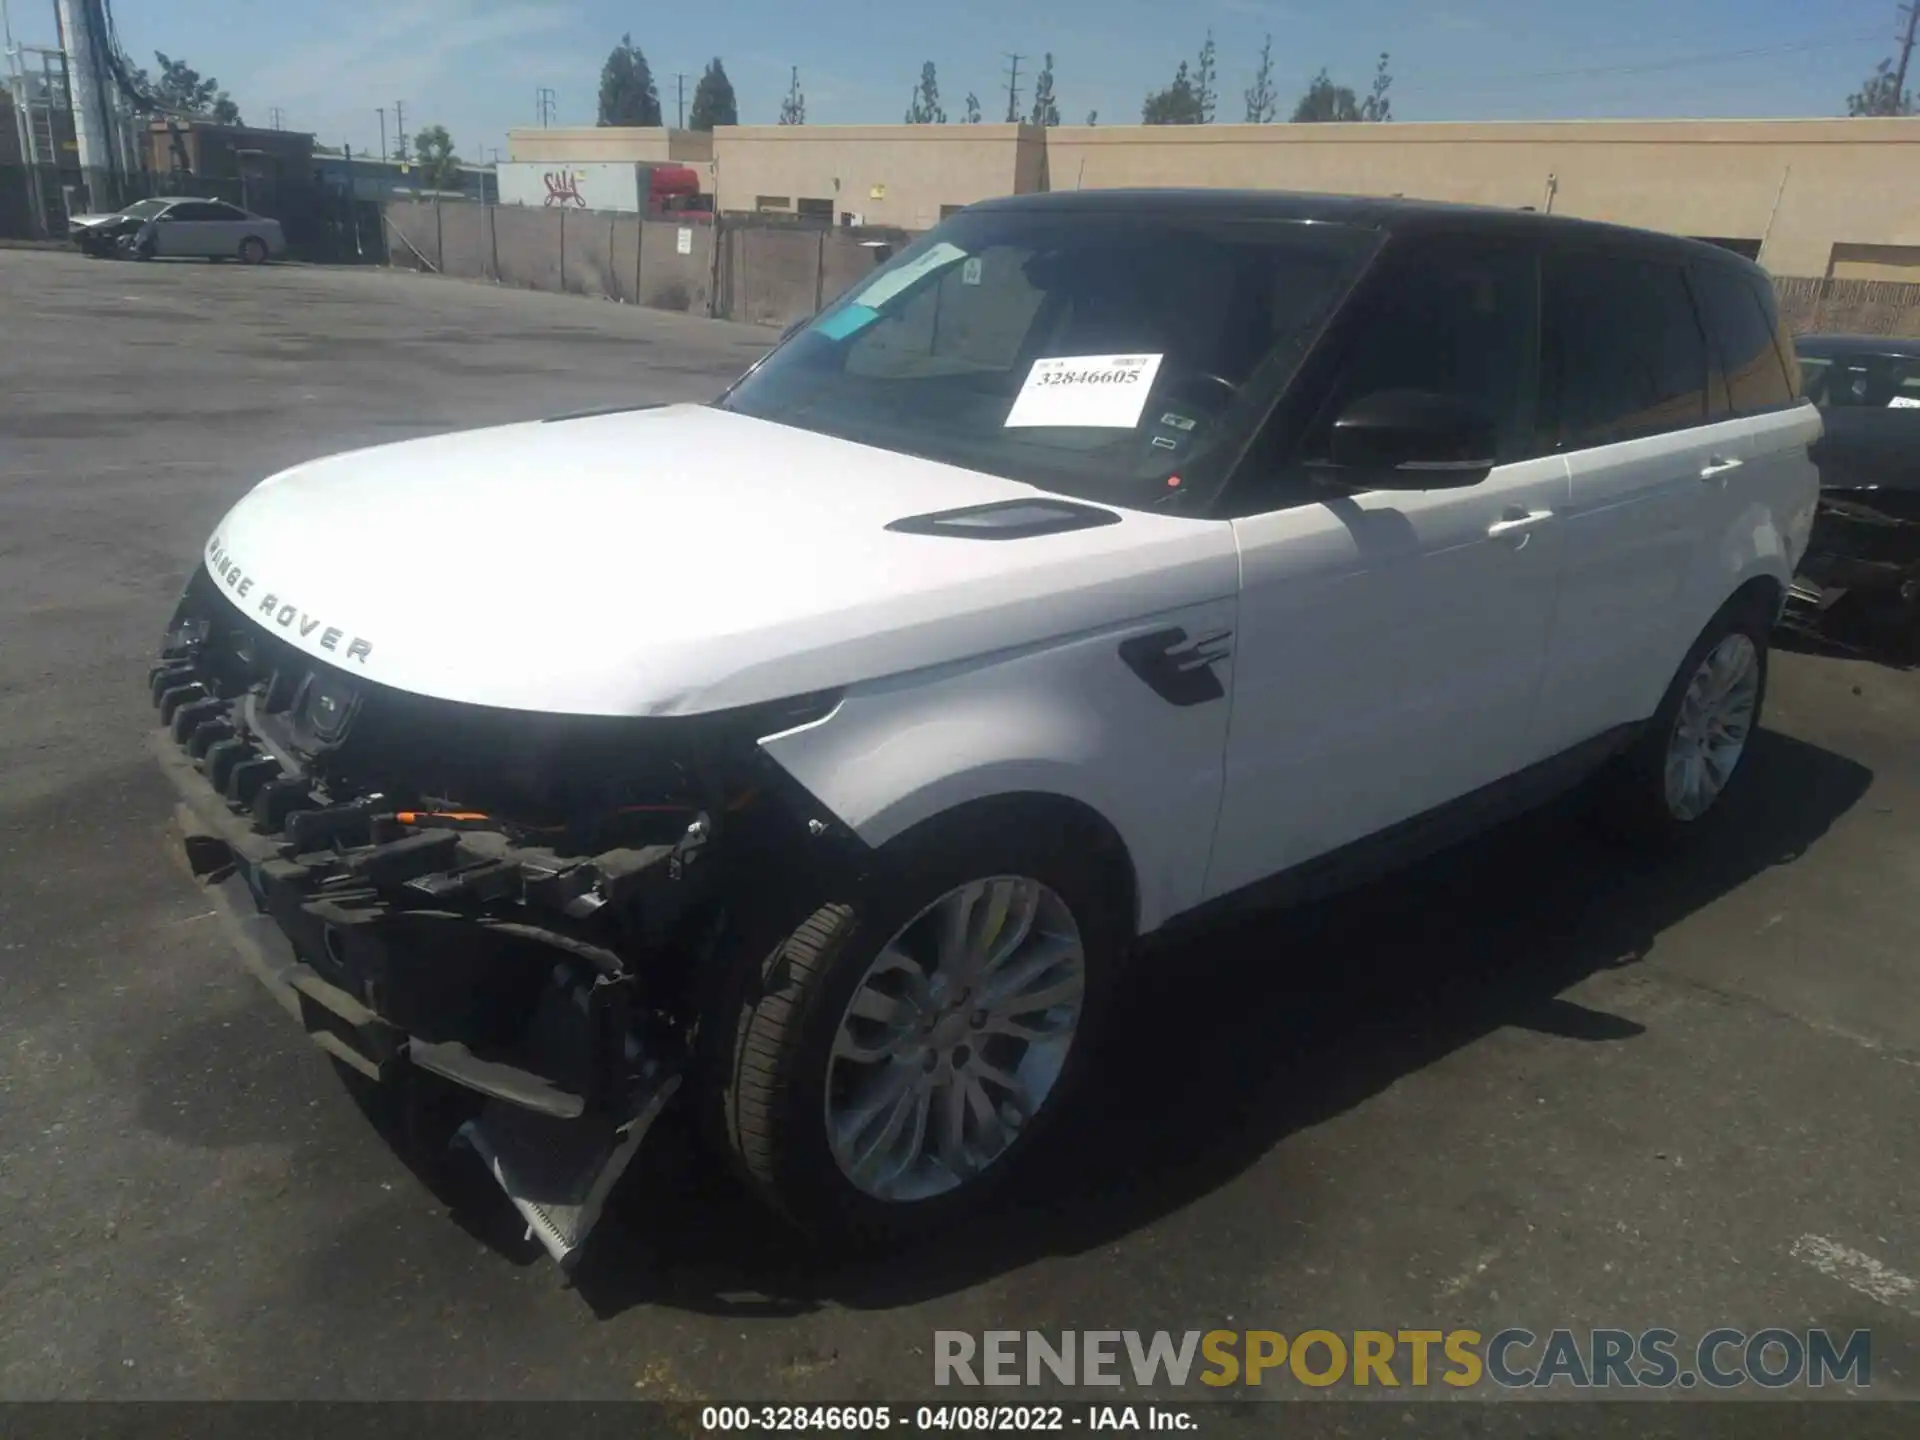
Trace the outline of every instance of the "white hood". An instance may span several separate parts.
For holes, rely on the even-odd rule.
[[[1027,539],[981,540],[888,532],[894,519],[1039,495],[1013,482],[708,408],[684,406],[471,431],[340,454],[267,479],[227,513],[209,543],[206,560],[234,604],[305,652],[380,683],[432,697],[521,710],[600,715],[684,715],[807,693],[1044,641],[1231,594],[1238,579],[1229,525],[1122,510],[1122,523]]]

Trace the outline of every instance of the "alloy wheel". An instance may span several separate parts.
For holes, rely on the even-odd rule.
[[[1755,722],[1761,679],[1760,655],[1752,638],[1742,632],[1727,634],[1702,661],[1686,687],[1668,744],[1664,769],[1665,800],[1672,814],[1681,821],[1698,820],[1717,801],[1742,757]]]
[[[1064,900],[1037,879],[997,875],[954,888],[920,912],[880,948],[842,1015],[830,1055],[824,1115],[830,1149],[844,1177],[860,1191],[884,1202],[910,1202],[957,1190],[1001,1158],[1044,1106],[1059,1081],[1082,1015],[1086,994],[1086,957],[1080,930]]]

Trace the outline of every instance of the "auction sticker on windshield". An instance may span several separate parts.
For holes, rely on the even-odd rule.
[[[1045,357],[1034,364],[1004,423],[1007,428],[1051,426],[1132,429],[1137,425],[1162,359],[1160,354]]]

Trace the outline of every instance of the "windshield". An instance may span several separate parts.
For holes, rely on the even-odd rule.
[[[1163,505],[1206,494],[1218,482],[1379,240],[1376,232],[1306,221],[990,210],[950,218],[838,301],[722,397],[723,409],[1004,476],[1077,497],[1130,506]]]
[[[1802,350],[1798,355],[1805,395],[1819,406],[1833,408],[1920,408],[1920,357],[1865,353],[1809,354]]]
[[[166,202],[158,200],[148,199],[130,205],[120,212],[124,217],[142,220],[152,218],[166,208]]]

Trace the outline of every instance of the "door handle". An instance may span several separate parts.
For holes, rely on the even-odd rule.
[[[1724,484],[1723,477],[1742,466],[1743,461],[1737,458],[1724,458],[1718,455],[1712,455],[1705,466],[1699,471],[1699,478],[1703,481],[1721,480]]]
[[[1516,550],[1522,548],[1530,538],[1530,530],[1553,518],[1555,513],[1550,510],[1526,511],[1516,507],[1510,507],[1499,520],[1488,526],[1487,534],[1490,539],[1503,540]]]

